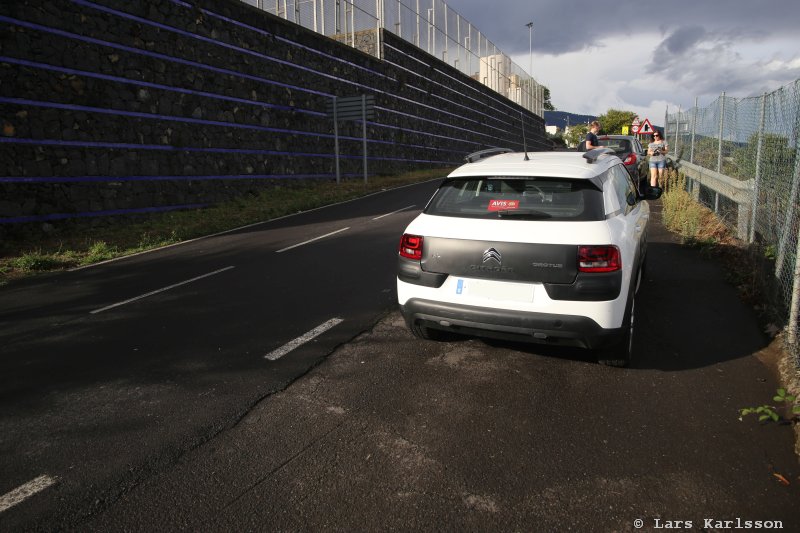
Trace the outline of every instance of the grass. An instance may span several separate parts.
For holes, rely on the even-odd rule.
[[[363,196],[375,192],[395,187],[442,177],[448,173],[449,169],[435,169],[390,176],[371,177],[366,185],[360,180],[343,180],[338,185],[334,182],[319,182],[311,184],[290,184],[274,187],[255,196],[239,198],[210,208],[163,213],[144,216],[120,218],[109,224],[98,226],[67,224],[50,227],[48,232],[42,231],[38,226],[21,238],[4,239],[0,248],[0,285],[37,274],[87,265],[168,245],[195,238]]]
[[[663,206],[663,220],[666,228],[681,237],[685,245],[698,247],[722,261],[726,280],[737,288],[741,297],[763,314],[762,321],[773,319],[779,312],[770,312],[768,305],[764,304],[765,287],[762,272],[764,268],[763,260],[768,252],[758,250],[756,245],[749,245],[736,238],[726,224],[710,209],[696,201],[686,190],[686,177],[673,170],[669,174],[662,200]]]
[[[684,176],[673,170],[669,176],[665,192],[662,198],[664,223],[669,230],[681,236],[685,244],[704,246],[714,246],[722,244],[733,244],[733,237],[726,225],[708,208],[694,200],[686,190],[686,180]]]
[[[731,229],[708,208],[694,200],[685,189],[685,177],[671,170],[662,199],[664,225],[682,238],[683,244],[699,248],[720,262],[725,280],[736,288],[741,299],[752,306],[765,333],[771,338],[781,333],[789,312],[775,280],[775,247],[757,242],[749,244],[737,238]]]

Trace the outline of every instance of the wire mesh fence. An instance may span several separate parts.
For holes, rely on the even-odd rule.
[[[787,321],[787,342],[800,362],[800,347],[798,343],[798,319],[800,315],[800,216],[800,160],[797,156],[800,149],[800,79],[772,92],[753,97],[733,98],[722,94],[716,101],[703,108],[697,107],[665,115],[667,136],[688,172],[698,168],[712,171],[732,181],[738,190],[746,190],[747,194],[735,198],[720,187],[715,187],[710,194],[695,196],[719,212],[720,196],[735,203],[739,215],[725,218],[728,223],[738,225],[738,233],[763,255],[770,271],[767,276],[780,316]]]
[[[298,0],[241,0],[246,3],[376,56],[380,56],[380,28],[393,33],[492,89],[537,115],[543,116],[544,88],[534,80],[530,74],[499,49],[471,23],[441,0]],[[371,39],[359,39],[365,33],[377,36]],[[525,24],[519,30],[524,31]]]

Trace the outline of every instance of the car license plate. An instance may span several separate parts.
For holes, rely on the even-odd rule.
[[[532,302],[534,294],[534,286],[530,284],[485,280],[469,279],[471,280],[458,279],[456,285],[456,294],[496,301]]]

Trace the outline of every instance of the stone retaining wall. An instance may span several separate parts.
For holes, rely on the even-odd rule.
[[[375,119],[368,121],[368,171],[373,176],[424,168],[446,168],[459,164],[466,153],[492,146],[522,147],[521,122],[524,118],[529,149],[545,149],[543,120],[389,32],[381,34],[382,60],[234,0],[152,0],[133,3],[127,0],[25,0],[0,4],[0,231],[25,223],[168,210],[207,205],[259,191],[286,181],[335,179],[333,124],[325,110],[332,96],[375,95]],[[362,125],[358,122],[339,123],[342,175],[362,178]],[[359,34],[360,47],[375,47],[373,36]]]

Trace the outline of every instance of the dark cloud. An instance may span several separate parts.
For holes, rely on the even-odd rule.
[[[490,3],[483,0],[450,0],[447,5],[477,27],[479,31],[508,55],[527,53],[530,45],[527,22],[533,21],[533,47],[537,52],[557,55],[593,47],[602,39],[624,39],[628,36],[649,32],[675,35],[677,28],[703,28],[706,32],[727,33],[731,37],[752,39],[781,36],[794,37],[797,33],[797,22],[800,18],[800,3],[796,0],[772,0],[768,2],[753,0],[728,0],[722,3],[700,0],[672,0],[668,3],[644,2],[637,0],[616,0],[612,3],[577,0],[506,0]]]
[[[773,88],[797,79],[800,69],[787,62],[770,65],[770,59],[745,59],[736,50],[736,45],[749,41],[760,42],[761,38],[755,33],[751,33],[746,37],[741,33],[731,31],[709,32],[697,25],[678,28],[668,35],[655,47],[651,61],[645,68],[646,73],[671,81],[674,86],[689,87],[698,95],[719,94],[723,91],[732,91],[743,96],[762,89],[766,83],[772,83]]]
[[[638,0],[616,0],[612,3],[581,0],[505,0],[488,3],[484,0],[449,0],[447,5],[467,20],[506,55],[528,58],[529,31],[525,24],[533,21],[532,44],[535,69],[537,56],[547,55],[539,62],[551,70],[534,70],[534,77],[551,87],[553,102],[567,110],[598,114],[604,112],[606,105],[624,109],[634,107],[655,115],[664,113],[655,109],[664,105],[689,107],[697,96],[701,102],[717,98],[723,90],[730,96],[743,97],[777,89],[800,78],[800,41],[797,37],[797,22],[800,18],[800,0],[725,0],[671,0],[667,2],[642,2]],[[580,88],[584,83],[580,68],[589,69],[598,97],[589,102]],[[569,63],[560,57],[571,53]],[[420,0],[420,4],[435,2],[439,0]],[[520,63],[525,68],[527,58]]]
[[[707,34],[705,29],[700,26],[689,26],[680,28],[664,39],[660,45],[656,50],[655,55],[663,54],[680,55],[691,49],[703,40]]]
[[[694,63],[701,57],[712,64],[721,60],[725,55],[728,47],[726,42],[710,34],[701,26],[694,25],[679,28],[665,37],[654,49],[651,62],[645,68],[645,72],[649,74],[672,71],[672,76],[682,77],[686,66],[687,62]]]

